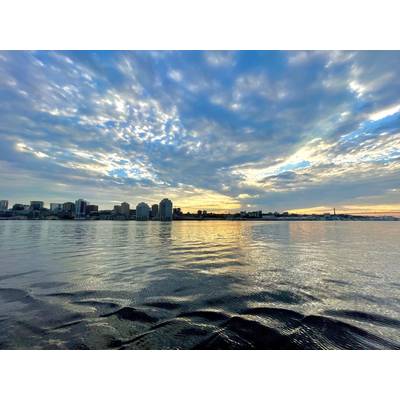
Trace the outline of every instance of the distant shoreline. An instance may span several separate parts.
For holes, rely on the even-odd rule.
[[[97,222],[101,221],[114,222],[137,222],[144,223],[161,222],[166,223],[185,221],[193,221],[197,222],[216,221],[239,222],[273,222],[271,221],[280,222],[300,221],[315,222],[330,222],[334,221],[343,222],[353,222],[357,221],[364,222],[375,222],[379,221],[386,222],[399,222],[400,218],[389,216],[376,217],[360,216],[348,218],[317,218],[308,217],[303,218],[299,217],[287,218],[234,218],[231,219],[227,218],[204,218],[200,219],[192,218],[186,218],[174,219],[170,221],[151,220],[121,219],[62,219],[50,218],[46,219],[22,218],[0,218],[0,221],[52,221],[75,222]]]

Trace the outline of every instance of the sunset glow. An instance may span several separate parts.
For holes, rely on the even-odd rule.
[[[231,211],[246,210],[315,212],[336,210],[340,212],[397,214],[400,209],[400,52],[281,51],[237,52],[68,51],[4,52],[0,53],[0,174],[1,196],[13,203],[39,198],[48,203],[84,198],[104,208],[126,201],[132,204],[157,201],[165,197],[171,198],[176,206],[188,210]]]

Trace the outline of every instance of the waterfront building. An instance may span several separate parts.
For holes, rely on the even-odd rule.
[[[172,201],[166,198],[160,202],[159,207],[159,216],[161,221],[170,221],[172,220],[173,210],[173,206]]]
[[[57,213],[62,211],[63,209],[63,205],[60,203],[50,203],[50,211],[53,213]]]
[[[122,208],[121,210],[121,205],[114,205],[113,212],[115,214],[121,214]]]
[[[26,208],[26,206],[22,204],[17,203],[13,205],[12,210],[17,211],[24,211]]]
[[[260,210],[258,211],[252,211],[247,213],[247,216],[251,218],[262,218],[262,211]],[[289,214],[287,213],[286,213],[287,215]],[[284,212],[283,215],[285,214]]]
[[[86,217],[87,212],[86,209],[88,202],[83,199],[77,199],[75,203],[75,218],[82,218]]]
[[[8,209],[8,200],[0,200],[0,211],[7,211]]]
[[[97,213],[98,211],[98,205],[91,205],[87,204],[86,209],[86,214]]]
[[[62,207],[62,211],[67,214],[74,214],[75,212],[75,204],[72,202],[65,202]]]
[[[262,211],[260,210],[258,211],[240,211],[240,217],[243,218],[262,218]],[[280,216],[280,214],[275,212],[276,216]],[[284,215],[285,215],[285,213],[281,214]],[[287,213],[286,213],[287,215],[289,214]]]
[[[140,202],[136,207],[136,219],[141,221],[148,220],[150,215],[150,209],[149,205],[143,202]]]
[[[129,217],[130,213],[130,204],[125,202],[123,202],[122,204],[121,202],[120,211],[122,212],[119,212],[127,217]]]
[[[154,219],[158,218],[159,207],[158,204],[153,204],[151,208],[151,217]]]
[[[42,210],[44,207],[44,202],[42,201],[31,201],[30,204],[30,209],[33,210]]]

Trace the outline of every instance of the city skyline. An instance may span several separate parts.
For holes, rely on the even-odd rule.
[[[206,216],[221,217],[237,216],[254,218],[255,217],[260,218],[273,215],[282,217],[319,216],[321,217],[329,215],[333,216],[362,217],[374,216],[375,217],[399,217],[400,213],[393,211],[370,211],[366,209],[362,212],[350,212],[349,210],[316,208],[311,210],[295,210],[279,212],[276,210],[249,210],[214,212],[216,211],[200,208],[195,211],[191,210],[185,210],[178,206],[174,207],[173,203],[169,198],[164,198],[158,203],[152,204],[149,202],[141,201],[131,208],[131,203],[124,201],[113,205],[113,208],[102,208],[86,199],[80,198],[74,201],[51,202],[47,203],[42,200],[30,200],[28,205],[26,201],[13,204],[6,199],[0,200],[0,211],[2,219],[8,219],[12,217],[30,216],[32,218],[57,216],[62,218],[74,216],[77,219],[84,219],[89,216],[110,215],[124,216],[130,219],[134,215],[135,219],[142,220],[154,219],[164,221],[173,220],[172,216],[177,217],[196,215],[202,218]],[[46,212],[41,215],[30,215],[34,210]],[[399,220],[399,218],[393,218],[390,220]]]
[[[400,78],[398,71],[400,52],[275,51],[217,52],[69,51],[5,52],[0,53],[0,137],[2,144],[0,151],[0,196],[12,203],[24,203],[24,199],[42,198],[48,203],[56,203],[63,199],[89,198],[103,210],[125,201],[145,202],[150,205],[166,196],[184,209],[193,212],[199,209],[221,212],[262,209],[306,213],[331,211],[335,206],[338,212],[400,215]]]
[[[400,209],[395,209],[390,206],[384,207],[382,206],[378,211],[371,206],[359,205],[358,206],[348,207],[318,207],[299,209],[282,210],[267,208],[269,212],[288,212],[302,214],[319,214],[328,213],[335,209],[337,213],[360,215],[387,215],[400,216]],[[81,199],[86,201],[91,205],[96,203],[100,210],[110,210],[117,206],[126,203],[131,206],[137,203],[132,200],[113,201],[112,203],[104,205],[98,205],[96,202],[85,199]],[[44,208],[47,208],[51,210],[51,205],[62,205],[69,202],[75,203],[78,200],[70,199],[57,199],[59,201],[41,200],[44,204]],[[32,200],[12,201],[8,199],[1,199],[0,204],[7,201],[8,207],[3,209],[11,209],[13,205],[18,204],[29,206]],[[210,208],[206,210],[210,212],[236,213],[244,210],[242,209],[229,209],[225,210],[222,206],[218,208]],[[190,207],[186,208],[181,206],[186,212],[194,213],[200,210],[206,209],[206,207],[202,207],[200,203],[198,207]],[[143,203],[149,205],[150,209],[154,206],[158,206],[157,200],[150,200],[142,199],[136,204]],[[252,206],[251,210],[255,210],[256,208]],[[244,207],[245,210],[250,207]],[[4,208],[0,206],[0,210]]]

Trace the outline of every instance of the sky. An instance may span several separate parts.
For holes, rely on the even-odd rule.
[[[393,214],[400,211],[400,51],[331,51],[239,51],[235,52],[199,51],[26,51],[10,52],[0,51],[0,199],[26,204],[31,200],[43,200],[47,203],[69,201],[83,198],[106,209],[125,200],[133,206],[142,201],[152,204],[167,197],[184,210],[234,211],[243,210],[325,212],[335,207],[337,211]]]

